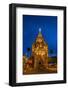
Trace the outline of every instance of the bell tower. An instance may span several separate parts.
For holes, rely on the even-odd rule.
[[[39,70],[39,68],[44,67],[41,69],[44,69],[48,67],[48,46],[46,42],[45,42],[43,37],[42,34],[41,28],[39,28],[39,32],[35,42],[32,46],[32,55],[34,58],[34,69]]]

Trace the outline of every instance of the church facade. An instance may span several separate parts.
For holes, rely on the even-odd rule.
[[[53,73],[57,72],[57,64],[55,63],[52,64],[52,60],[55,58],[50,58],[48,56],[48,45],[45,41],[41,32],[41,29],[39,29],[39,32],[36,38],[34,44],[33,42],[31,51],[32,52],[30,57],[28,58],[25,54],[23,57],[23,61],[22,59],[23,63],[23,74],[32,74],[45,73]],[[51,63],[49,65],[49,59],[50,59]]]
[[[48,66],[48,46],[46,42],[45,42],[41,32],[39,29],[39,32],[35,42],[33,43],[32,48],[32,55],[34,58],[34,69],[36,69],[36,70],[40,68],[40,67],[47,68]]]
[[[39,29],[39,32],[37,37],[34,43],[32,44],[32,53],[31,56],[25,60],[24,58],[23,59],[26,62],[24,63],[23,68],[24,68],[24,73],[26,73],[26,72],[30,72],[30,70],[34,70],[34,71],[37,71],[41,69],[43,70],[43,69],[46,69],[48,67],[48,46],[47,43],[44,40],[43,36],[42,36],[41,29]],[[23,56],[24,57],[24,56]],[[26,56],[25,57],[26,57]],[[26,60],[27,60],[27,61]],[[27,71],[28,70],[28,71]]]

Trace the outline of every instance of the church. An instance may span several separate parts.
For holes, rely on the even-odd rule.
[[[41,32],[41,28],[40,27],[38,35],[35,42],[33,43],[32,48],[32,55],[34,58],[34,68],[37,69],[41,67],[47,68],[48,66],[48,46],[46,42],[45,42]]]
[[[23,74],[32,74],[41,73],[45,73],[49,72],[48,68],[49,70],[48,65],[49,67],[48,62],[48,45],[45,41],[42,34],[41,29],[40,27],[39,30],[39,31],[37,36],[35,40],[35,42],[33,42],[32,47],[32,51],[30,52],[32,52],[30,57],[28,58],[25,54],[23,57]],[[50,72],[51,70],[56,71],[55,69],[57,68],[54,68],[54,70],[50,68]],[[24,62],[25,62],[25,63],[24,64]]]

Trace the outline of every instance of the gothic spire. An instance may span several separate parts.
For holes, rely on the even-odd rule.
[[[41,37],[42,36],[41,29],[42,28],[39,28],[39,32],[38,37]]]

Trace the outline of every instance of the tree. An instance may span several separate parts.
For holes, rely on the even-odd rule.
[[[30,50],[30,48],[27,48],[28,53]]]
[[[53,49],[51,49],[50,52],[50,54],[53,54]]]

